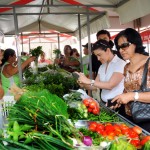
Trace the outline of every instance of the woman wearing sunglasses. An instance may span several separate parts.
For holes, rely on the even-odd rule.
[[[132,120],[130,106],[130,102],[135,100],[147,103],[150,103],[150,92],[141,93],[135,92],[132,91],[139,90],[141,83],[142,76],[143,74],[144,66],[146,62],[149,57],[147,52],[145,52],[145,47],[143,46],[141,37],[139,33],[135,30],[131,28],[127,28],[119,33],[115,39],[115,44],[117,49],[120,53],[124,60],[129,60],[129,62],[130,63],[126,64],[124,72],[125,78],[124,86],[125,88],[124,93],[115,97],[113,100],[113,101],[117,101],[118,105],[115,106],[119,108],[120,104],[128,104],[126,105],[125,106],[126,110],[127,118]],[[139,125],[145,129],[150,132],[150,122],[148,123],[140,123]],[[147,88],[150,88],[150,66],[149,68],[147,80]]]
[[[80,86],[86,88],[84,89],[96,90],[97,88],[102,89],[101,96],[102,101],[106,104],[108,100],[113,98],[119,94],[123,93],[124,87],[124,77],[123,73],[126,62],[118,57],[118,56],[113,54],[111,47],[111,46],[108,41],[104,40],[100,39],[102,40],[99,40],[95,43],[94,43],[92,48],[93,52],[97,57],[97,58],[102,64],[99,69],[98,72],[97,76],[95,80],[92,80],[86,77],[83,73],[79,73],[79,78],[78,80],[80,84]]]

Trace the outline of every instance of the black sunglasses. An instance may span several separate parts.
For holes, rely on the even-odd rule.
[[[131,45],[131,43],[127,42],[128,43],[124,43],[119,46],[118,44],[118,50],[123,49],[124,50],[125,49]]]

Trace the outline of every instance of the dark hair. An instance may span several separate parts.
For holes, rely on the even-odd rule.
[[[6,62],[7,62],[10,56],[14,56],[15,55],[15,51],[12,49],[9,48],[5,50],[4,53],[2,61],[2,65]]]
[[[71,57],[75,51],[76,52],[76,56],[79,57],[80,56],[77,49],[76,48],[72,48]]]
[[[108,41],[101,39],[97,41],[93,44],[92,51],[93,51],[99,48],[105,51],[106,51],[107,47],[108,49],[109,47],[112,52],[111,45]]]
[[[107,34],[107,35],[109,38],[110,40],[111,38],[109,31],[105,30],[101,30],[99,31],[98,31],[96,35],[96,36],[98,40],[99,35],[103,34]]]
[[[4,49],[0,49],[2,53],[3,52],[6,51]]]
[[[45,56],[45,52],[43,50],[42,53],[41,52],[40,56]]]
[[[114,45],[113,41],[109,40],[109,44],[112,49]]]
[[[66,47],[68,49],[69,48],[71,50],[70,55],[72,53],[72,49],[70,45],[65,45],[64,50],[64,55],[66,52]]]
[[[124,37],[128,39],[126,40],[132,44],[136,45],[135,52],[136,53],[142,54],[145,55],[150,55],[146,52],[145,51],[145,47],[143,45],[142,39],[140,35],[136,30],[131,28],[128,28],[124,30],[119,33],[118,34],[115,39],[114,42],[117,50],[119,51],[118,45],[118,41],[120,37]]]
[[[114,45],[114,43],[110,40],[111,38],[111,36],[109,31],[105,30],[101,30],[99,31],[98,31],[96,35],[96,36],[98,40],[99,35],[104,34],[106,34],[109,38],[109,44],[111,47],[112,49]]]
[[[21,52],[21,56],[27,56],[29,54],[26,52]]]
[[[67,48],[68,48],[72,49],[70,45],[65,45],[64,50]]]

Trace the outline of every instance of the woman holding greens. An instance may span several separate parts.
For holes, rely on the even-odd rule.
[[[59,60],[55,61],[60,67],[68,71],[69,72],[80,71],[80,64],[79,60],[73,57],[72,58],[72,53],[73,53],[72,49],[70,45],[65,45],[64,50],[64,57],[60,58]]]
[[[19,76],[18,72],[19,72],[16,59],[16,54],[14,50],[12,49],[7,49],[4,51],[4,55],[2,61],[1,77],[2,87],[4,90],[5,95],[11,95],[9,91],[9,88],[15,83],[18,87],[20,83]],[[21,68],[23,71],[25,67],[29,65],[32,61],[34,61],[36,57],[33,57],[33,56],[29,58],[21,64]]]

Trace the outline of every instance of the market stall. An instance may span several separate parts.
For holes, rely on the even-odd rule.
[[[50,65],[42,68],[38,68],[38,74],[34,73],[31,68],[25,74],[24,85],[23,90],[15,86],[11,87],[11,92],[14,93],[16,103],[11,106],[5,105],[4,112],[7,110],[8,121],[3,130],[1,130],[0,139],[0,148],[5,149],[42,149],[64,149],[68,150],[73,149],[107,149],[111,150],[123,148],[127,150],[131,150],[144,148],[146,150],[149,148],[149,133],[131,122],[116,112],[110,109],[95,99],[87,95],[85,91],[81,89],[77,86],[76,79],[69,73],[61,69],[56,66]]]
[[[41,149],[46,150],[53,149],[51,150],[92,149],[99,149],[118,150],[122,149],[129,150],[142,149],[146,150],[150,149],[150,137],[148,132],[137,126],[122,116],[108,108],[104,105],[100,103],[95,99],[87,95],[81,90],[80,90],[75,78],[68,72],[59,68],[56,64],[38,68],[37,61],[34,69],[30,68],[26,69],[22,77],[22,70],[20,70],[20,60],[18,64],[20,76],[20,80],[23,81],[21,89],[15,86],[11,87],[11,91],[14,95],[14,99],[10,102],[7,96],[5,98],[1,108],[3,122],[4,122],[2,130],[0,130],[0,149],[8,150],[23,149],[34,150]],[[102,29],[110,28],[109,15],[113,18],[118,18],[119,16],[122,23],[128,22],[143,16],[149,14],[149,1],[145,0],[145,2],[138,0],[129,1],[127,0],[100,1],[93,1],[89,0],[82,3],[79,0],[75,1],[62,0],[52,1],[39,1],[24,0],[16,1],[9,0],[0,2],[0,12],[3,16],[0,18],[2,21],[0,28],[5,35],[16,35],[16,46],[19,51],[19,36],[23,38],[22,32],[37,31],[38,36],[46,34],[43,31],[51,29],[56,31],[62,34],[66,33],[70,35],[76,35],[80,41],[80,51],[81,49],[81,38],[88,36],[88,41],[90,44],[90,34],[94,33]],[[34,50],[39,50],[38,57],[41,52],[41,46],[32,50],[31,55],[38,56],[34,54]],[[59,49],[59,35],[57,38]],[[136,3],[139,6],[134,9]],[[141,13],[139,13],[141,9],[145,10]],[[128,13],[126,8],[130,8]],[[91,52],[89,48],[89,55]]]

